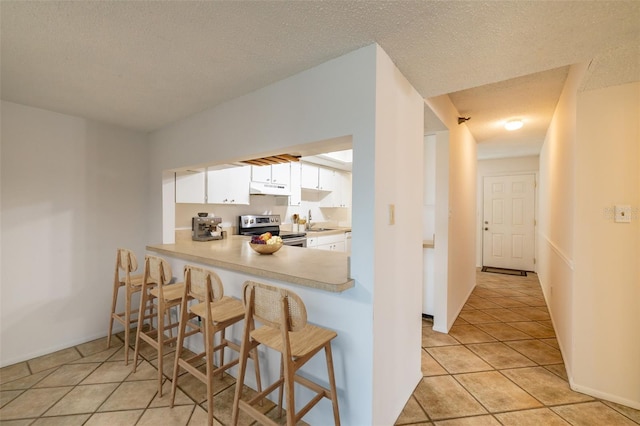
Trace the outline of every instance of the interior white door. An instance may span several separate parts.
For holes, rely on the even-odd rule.
[[[483,236],[483,266],[529,271],[533,271],[535,267],[535,175],[525,175],[484,177]]]

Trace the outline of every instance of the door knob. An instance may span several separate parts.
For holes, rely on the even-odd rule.
[[[487,231],[490,229],[487,227],[485,227],[484,230]]]

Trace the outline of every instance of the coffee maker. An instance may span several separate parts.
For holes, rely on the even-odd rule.
[[[192,240],[197,241],[204,241],[219,240],[223,238],[221,230],[219,226],[223,219],[219,217],[192,217]]]

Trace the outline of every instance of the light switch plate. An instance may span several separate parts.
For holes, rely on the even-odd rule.
[[[631,205],[614,205],[614,221],[617,223],[631,223]]]

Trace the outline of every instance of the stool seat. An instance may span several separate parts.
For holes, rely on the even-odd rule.
[[[162,290],[164,300],[168,302],[177,300],[178,302],[182,298],[184,290],[184,283],[177,283],[175,284],[165,285]],[[150,294],[156,298],[160,297],[160,288],[154,288],[150,290]],[[140,285],[143,283],[141,281]]]
[[[240,300],[225,296],[220,300],[216,302],[209,302],[211,320],[215,323],[219,323],[228,321],[234,319],[241,320],[244,316],[244,306]],[[199,303],[190,307],[190,311],[194,314],[202,318],[206,317],[206,303]]]
[[[294,332],[288,332],[292,357],[302,357],[318,351],[327,343],[337,336],[337,332],[309,324],[306,324],[302,330]],[[282,331],[269,327],[265,326],[255,330],[250,333],[251,338],[279,352],[284,352],[285,348],[283,344]]]

